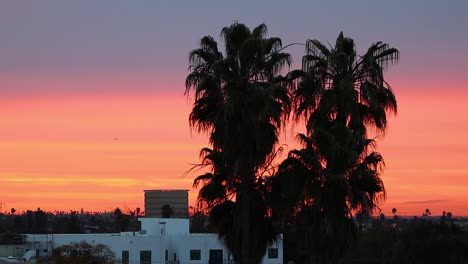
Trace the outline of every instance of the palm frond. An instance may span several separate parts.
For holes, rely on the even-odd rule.
[[[213,179],[214,175],[211,173],[205,173],[207,174],[203,174],[195,178],[192,186],[195,188],[198,188],[199,183],[202,182],[203,182]]]
[[[268,31],[266,24],[263,23],[259,25],[252,30],[252,36],[255,38],[264,38],[266,35]]]
[[[331,54],[331,52],[324,44],[319,41],[314,39],[315,40],[307,40],[306,43],[306,55],[314,55],[323,59],[324,59],[328,58]]]

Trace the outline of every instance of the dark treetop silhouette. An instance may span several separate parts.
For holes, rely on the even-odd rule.
[[[218,43],[210,36],[206,36],[201,39],[199,48],[189,52],[190,72],[186,79],[186,95],[193,91],[195,100],[189,119],[191,127],[200,132],[208,132],[211,149],[206,148],[201,151],[202,165],[211,167],[211,172],[200,176],[195,179],[194,185],[203,183],[197,200],[210,211],[210,220],[231,253],[236,263],[249,264],[260,262],[268,246],[277,236],[268,214],[265,198],[266,189],[264,185],[263,175],[273,155],[273,149],[278,140],[278,134],[290,109],[290,103],[287,88],[281,84],[279,73],[283,66],[290,64],[290,55],[279,51],[282,44],[280,37],[267,38],[267,27],[263,23],[252,30],[238,22],[222,29],[221,34],[224,44],[224,52],[218,50]]]
[[[382,156],[374,151],[375,143],[373,139],[368,138],[367,128],[375,128],[377,132],[383,133],[387,123],[387,112],[396,113],[397,105],[394,94],[385,80],[383,74],[384,67],[389,63],[397,62],[399,55],[398,51],[380,42],[373,44],[363,56],[357,56],[354,41],[340,33],[336,41],[335,47],[328,48],[318,40],[308,40],[306,44],[306,53],[303,58],[302,70],[290,72],[289,77],[298,80],[294,95],[296,120],[305,120],[307,133],[297,135],[303,146],[301,150],[293,150],[281,165],[278,173],[273,181],[273,193],[292,204],[298,199],[301,205],[312,206],[314,212],[311,223],[315,242],[313,252],[324,262],[337,261],[338,257],[344,253],[354,236],[355,228],[352,218],[352,211],[362,212],[367,215],[377,208],[378,199],[385,198],[384,186],[380,177],[383,164]],[[278,202],[281,212],[287,204]]]

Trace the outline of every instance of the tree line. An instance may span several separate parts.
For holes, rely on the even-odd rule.
[[[467,218],[454,218],[450,212],[443,212],[441,216],[403,217],[398,215],[395,207],[392,217],[387,217],[381,213],[376,216],[369,216],[367,224],[359,223],[364,220],[355,215],[354,222],[358,224],[356,235],[360,238],[353,243],[341,259],[341,263],[449,263],[457,264],[468,261],[468,233],[455,222],[468,222]],[[142,216],[116,209],[111,212],[92,213],[86,212],[44,212],[39,208],[35,211],[29,211],[33,223],[27,224],[28,211],[12,214],[0,214],[0,244],[23,244],[24,240],[21,234],[26,233],[51,233],[81,233],[90,232],[97,233],[101,232],[106,233],[135,231],[140,228],[125,223],[121,218],[131,218],[131,222]],[[284,263],[291,261],[295,263],[313,263],[317,250],[316,243],[320,243],[311,227],[314,216],[310,207],[304,207],[279,229],[283,234],[283,245]],[[102,263],[95,259],[106,256],[106,261],[112,264],[112,254],[103,254],[104,250],[109,253],[109,249],[104,246],[95,247],[82,242],[77,242],[66,246],[55,249],[52,257],[56,263],[83,263],[85,259],[94,259],[95,263]],[[209,213],[190,207],[190,233],[212,233],[216,231],[209,218]],[[34,213],[41,215],[41,210],[46,215],[46,225],[40,227],[43,222],[40,217],[35,219]],[[20,218],[24,220],[13,229],[14,221]],[[44,258],[37,263],[48,263],[49,258]]]
[[[74,211],[65,212],[61,211],[51,212],[45,211],[38,208],[35,210],[29,210],[22,212],[17,212],[13,207],[10,214],[0,214],[0,244],[24,243],[21,234],[60,234],[101,233],[114,233],[128,231],[140,231],[140,224],[137,219],[145,214],[138,209],[124,211],[117,207],[113,211],[107,212],[94,212]]]
[[[346,256],[346,263],[362,263],[362,260],[366,260],[366,263],[412,263],[416,264],[423,263],[439,263],[456,264],[468,262],[468,233],[459,225],[453,222],[454,219],[444,214],[439,217],[397,217],[387,218],[380,216],[372,219],[371,224],[367,230],[362,230],[358,231],[360,239],[352,245]]]

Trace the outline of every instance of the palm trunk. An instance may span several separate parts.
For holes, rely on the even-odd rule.
[[[244,178],[241,183],[241,221],[242,225],[241,236],[241,240],[242,244],[241,249],[241,264],[250,264],[250,248],[249,244],[250,226],[250,202],[248,192],[248,181]]]
[[[325,205],[327,208],[325,217],[330,221],[325,225],[328,225],[329,230],[326,234],[326,244],[328,248],[322,258],[322,263],[337,263],[341,256],[342,252],[341,250],[346,247],[346,239],[343,238],[349,234],[345,234],[346,208],[346,201],[344,185],[346,175],[344,172],[338,171],[330,172],[327,185]],[[332,237],[334,245],[329,244]]]
[[[240,231],[240,243],[241,241],[240,255],[236,257],[236,264],[250,264],[250,246],[249,240],[250,226],[250,202],[248,192],[250,191],[248,190],[249,184],[248,175],[245,162],[243,163],[238,160],[235,163],[233,176],[241,179],[240,185],[238,191],[237,201],[240,209],[240,224],[241,222]]]

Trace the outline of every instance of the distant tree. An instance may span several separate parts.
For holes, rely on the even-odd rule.
[[[447,212],[447,215],[446,216],[448,221],[449,221],[452,226],[453,224],[453,216],[452,212]]]
[[[65,218],[65,226],[66,230],[65,233],[82,233],[84,232],[83,227],[78,218],[78,215],[76,211],[71,211],[68,217]]]
[[[15,214],[16,210],[15,208],[11,208],[11,212],[10,210],[11,214]]]
[[[90,264],[112,264],[117,263],[114,255],[108,246],[102,244],[92,245],[84,241],[80,242],[74,242],[54,249],[53,254],[54,264],[81,264],[85,263]]]
[[[122,226],[123,214],[120,208],[118,207],[114,210],[113,214],[115,219],[115,222],[117,229],[118,232],[122,232]]]
[[[116,208],[115,209],[113,213],[114,216],[117,217],[121,217],[122,213],[123,214],[120,208],[118,207]]]
[[[166,204],[161,207],[161,214],[162,218],[172,218],[174,216],[175,212],[173,207],[168,204]]]
[[[13,224],[13,232],[18,233],[24,233],[26,232],[26,228],[23,220],[23,216],[21,215],[14,215]]]
[[[431,214],[430,209],[426,208],[423,214],[424,217],[430,216]]]
[[[141,212],[141,208],[139,207],[137,207],[136,210],[136,216],[139,217]]]
[[[34,221],[34,216],[33,211],[29,210],[27,210],[26,213],[26,227],[25,229],[27,233],[33,233]]]
[[[366,230],[366,232],[361,232],[358,240],[351,247],[347,254],[347,257],[356,261],[350,262],[345,261],[342,263],[387,263],[393,247],[398,240],[400,232],[399,228],[395,228],[391,225],[383,223],[377,225],[373,225]]]
[[[432,221],[428,221],[423,219],[414,219],[402,228],[401,235],[398,242],[394,244],[392,251],[392,256],[386,258],[391,263],[399,264],[402,263],[422,264],[429,263],[440,263],[453,264],[468,263],[468,235],[459,227],[455,225],[449,227],[445,224],[436,223]]]
[[[447,212],[447,217],[448,219],[452,219],[453,214],[451,212]]]
[[[37,209],[33,214],[33,226],[32,224],[33,229],[33,233],[47,233],[47,216],[45,212],[39,208],[37,208]]]
[[[203,212],[201,211],[194,211],[194,212],[190,214],[190,232],[193,233],[204,233],[213,232],[210,227],[209,224],[209,216]]]
[[[383,221],[387,218],[386,217],[384,213],[380,213],[379,217],[381,221]]]
[[[396,215],[397,211],[397,209],[396,208],[392,208],[393,217],[395,221],[398,220],[398,216]]]
[[[440,219],[440,221],[443,225],[445,223],[447,218],[446,213],[446,211],[444,211],[443,210],[442,215]]]

